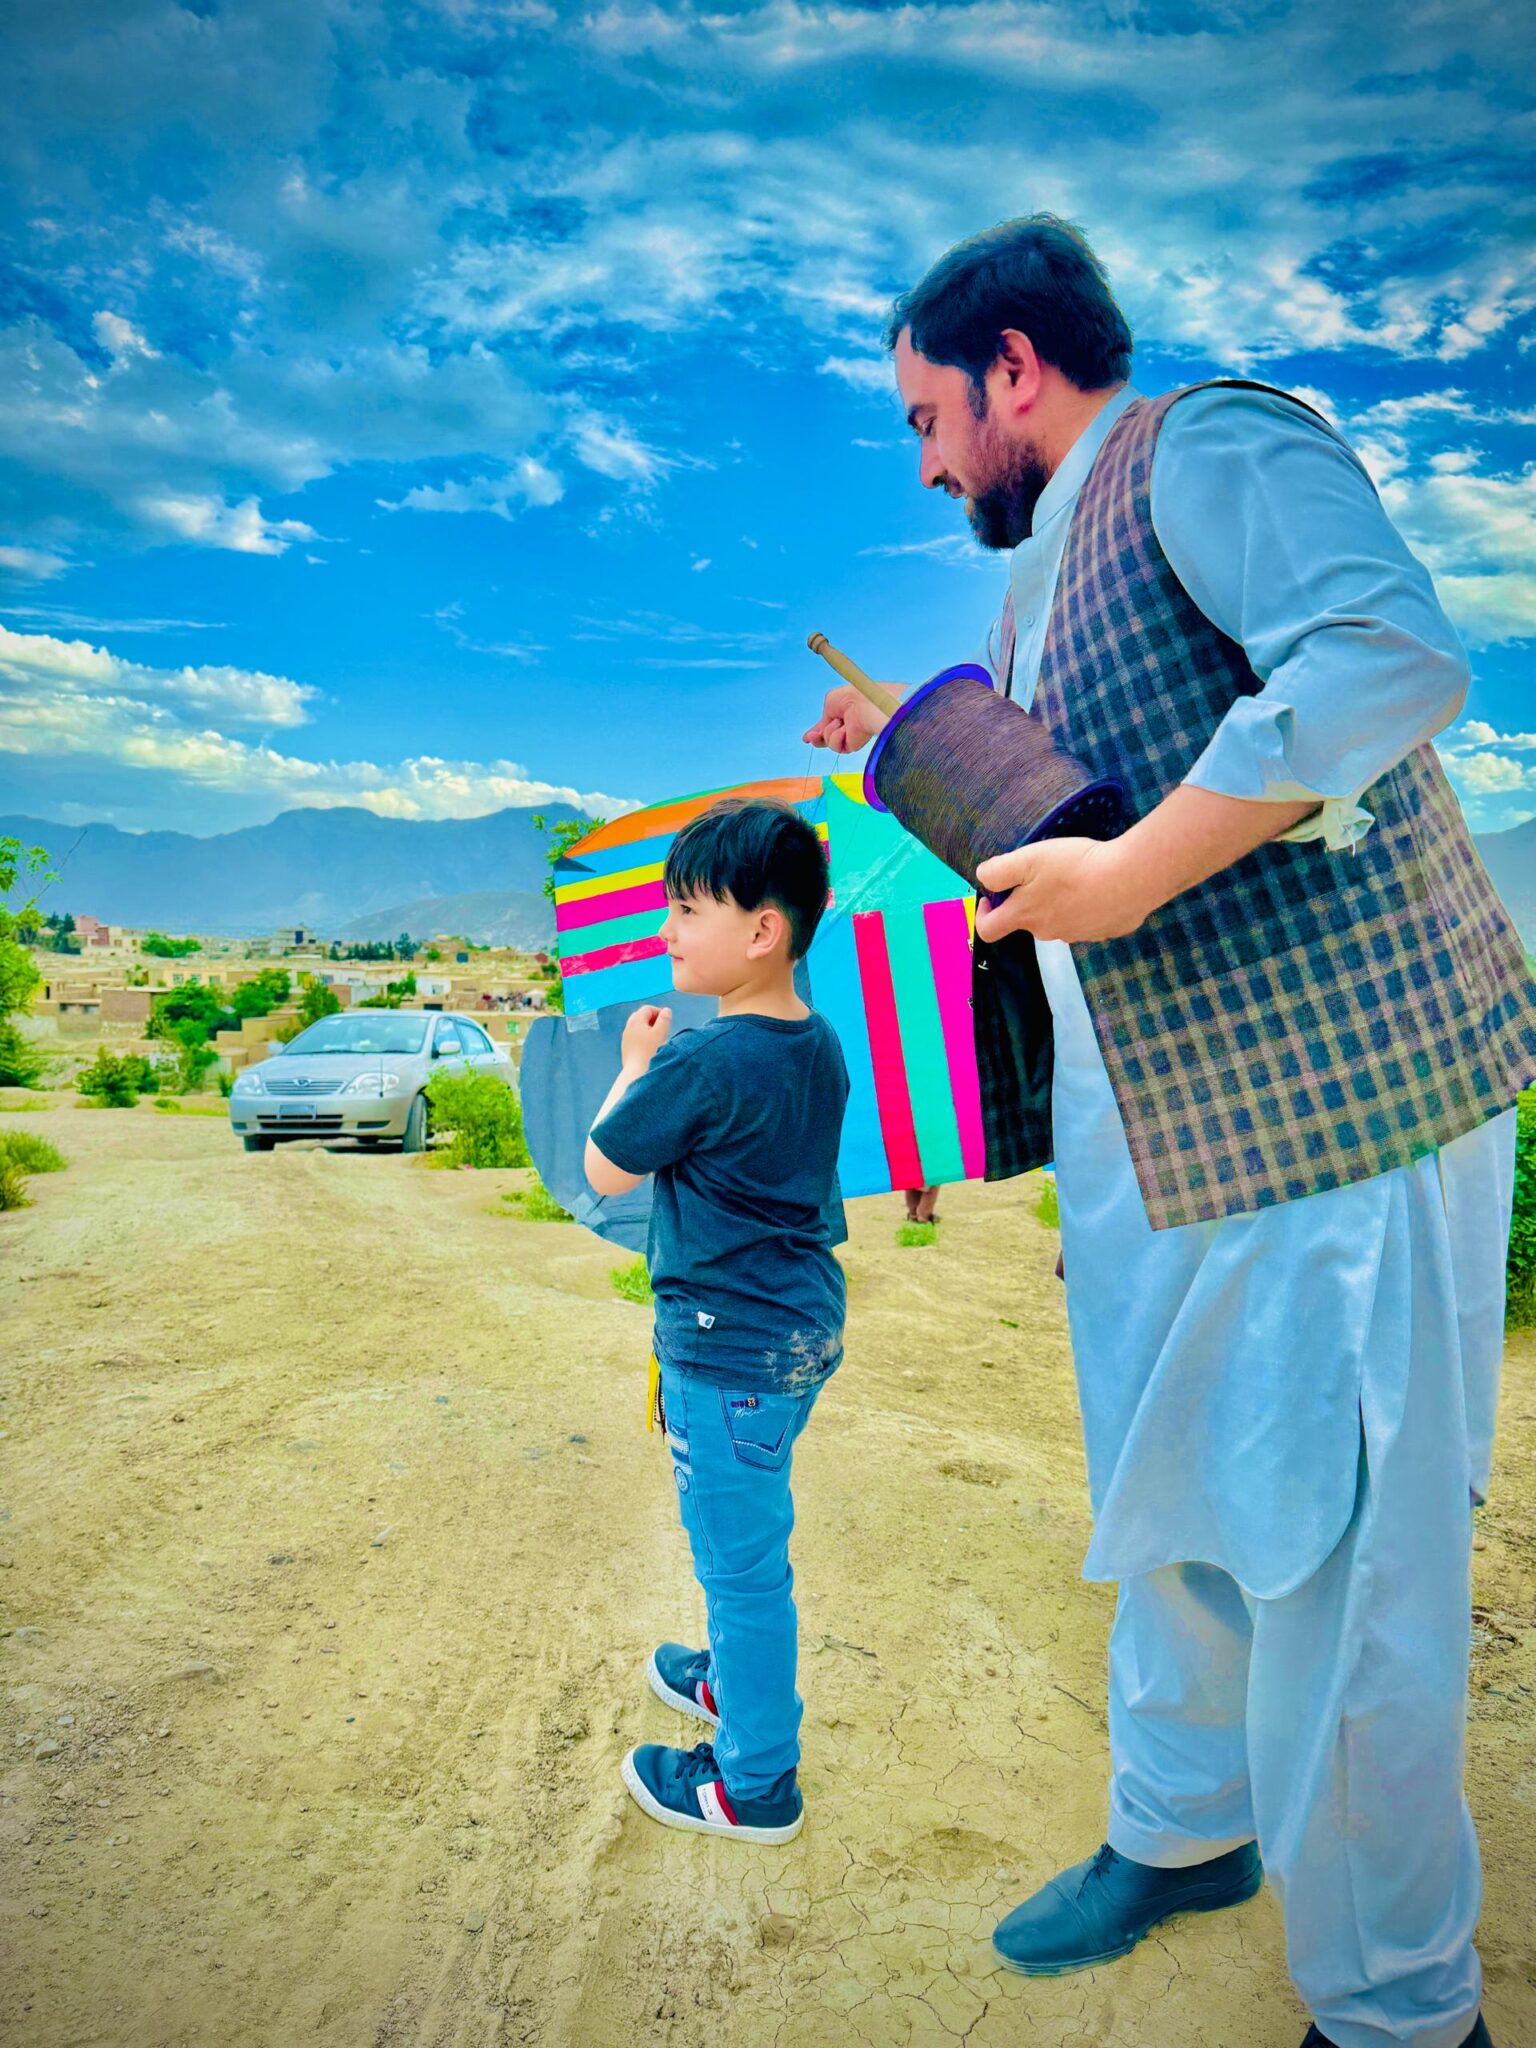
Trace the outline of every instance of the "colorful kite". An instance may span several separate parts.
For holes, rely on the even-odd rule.
[[[965,884],[889,817],[864,802],[860,776],[848,774],[756,782],[663,803],[600,827],[569,849],[556,868],[556,923],[567,1019],[671,998],[671,978],[660,933],[666,909],[661,877],[670,841],[689,820],[724,796],[771,797],[794,804],[813,822],[828,848],[832,886],[830,904],[804,963],[809,999],[838,1032],[852,1085],[838,1170],[843,1193],[850,1196],[980,1178],[985,1168],[970,1002],[973,903]]]

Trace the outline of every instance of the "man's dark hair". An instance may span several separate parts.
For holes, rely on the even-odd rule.
[[[983,380],[999,354],[1002,331],[1012,328],[1028,336],[1038,355],[1082,390],[1096,390],[1128,379],[1133,345],[1131,333],[1095,254],[1077,227],[1049,213],[1002,222],[961,242],[939,258],[919,282],[895,301],[885,331],[886,348],[893,350],[903,329],[910,329],[911,346],[931,362],[963,368],[971,381],[973,410],[984,416]]]
[[[704,894],[722,902],[728,899],[752,912],[767,903],[782,910],[790,927],[790,959],[799,959],[808,951],[826,904],[830,880],[826,853],[815,830],[797,809],[771,799],[724,799],[690,821],[673,841],[664,867],[664,887],[674,899]]]

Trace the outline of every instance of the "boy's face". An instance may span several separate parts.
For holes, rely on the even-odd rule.
[[[662,929],[672,967],[674,988],[681,992],[720,996],[739,986],[751,974],[759,971],[776,951],[787,961],[788,925],[784,913],[769,903],[749,912],[728,896],[723,902],[707,894],[669,898],[668,913]]]

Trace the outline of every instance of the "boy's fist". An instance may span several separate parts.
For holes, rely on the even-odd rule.
[[[625,1025],[621,1045],[622,1062],[627,1067],[647,1067],[668,1036],[672,1019],[671,1009],[648,1005],[634,1011]]]

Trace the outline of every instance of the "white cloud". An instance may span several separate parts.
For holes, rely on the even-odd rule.
[[[377,500],[383,509],[391,511],[407,510],[428,513],[461,513],[486,512],[509,522],[525,506],[551,506],[565,494],[561,477],[531,457],[527,457],[498,476],[480,476],[461,481],[450,480],[439,486],[416,486],[397,501]]]
[[[272,521],[265,517],[255,496],[233,505],[211,496],[147,496],[139,498],[137,508],[148,522],[168,530],[176,538],[192,544],[257,555],[281,555],[293,541],[317,539],[316,531],[304,522],[291,519]]]
[[[243,725],[290,727],[308,722],[308,706],[320,692],[284,677],[222,665],[188,665],[178,669],[157,668],[129,661],[89,642],[16,632],[0,625],[0,711],[8,717],[13,734],[20,723],[16,707],[28,705],[52,723],[54,711],[65,718],[91,699],[128,707],[169,706],[195,715]],[[37,752],[36,747],[20,746],[12,751]]]
[[[221,666],[160,670],[125,661],[103,648],[0,629],[0,753],[97,761],[165,773],[200,788],[302,806],[360,805],[388,816],[415,818],[468,817],[503,807],[560,801],[609,816],[634,806],[628,799],[539,781],[513,760],[451,761],[424,754],[387,765],[363,760],[312,760],[231,736],[211,722],[269,727],[302,724],[317,691],[286,679]]]
[[[894,375],[889,357],[835,355],[826,358],[816,366],[820,373],[834,376],[858,390],[874,393],[892,399],[895,391]],[[854,445],[867,446],[882,445],[872,442],[859,442]]]
[[[624,422],[590,411],[578,410],[569,427],[569,437],[576,457],[587,469],[616,482],[649,490],[677,466],[677,458],[665,456],[639,439]]]
[[[70,566],[66,557],[45,549],[4,545],[0,547],[0,569],[29,581],[42,581],[57,576]]]
[[[1479,752],[1448,761],[1448,770],[1460,786],[1475,797],[1502,795],[1527,787],[1536,786],[1536,772],[1507,756],[1492,752]]]
[[[98,343],[117,363],[134,356],[156,360],[160,352],[153,348],[142,333],[128,320],[110,311],[99,311],[93,316],[92,327]]]
[[[1000,579],[1006,577],[1006,560],[1000,554],[984,549],[966,532],[953,532],[918,542],[877,544],[858,550],[860,557],[889,558],[920,558],[954,566],[983,570]]]

